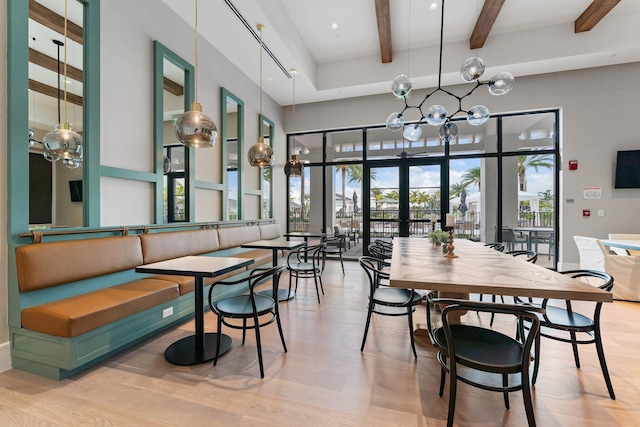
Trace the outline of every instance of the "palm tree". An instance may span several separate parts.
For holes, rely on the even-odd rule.
[[[481,170],[480,166],[469,168],[462,177],[461,184],[465,186],[473,185],[477,186],[479,192],[480,191],[481,181]]]
[[[544,168],[549,169],[553,168],[553,160],[548,154],[536,154],[534,155],[524,155],[518,156],[518,175],[519,189],[522,191],[526,191],[527,182],[526,181],[526,169],[533,168],[537,172],[539,168]]]
[[[373,188],[370,190],[371,194],[376,202],[376,210],[379,209],[379,202],[377,202],[383,198],[384,198],[384,193],[383,189],[379,188],[375,187],[377,188]]]
[[[340,172],[342,176],[342,182],[341,180],[342,190],[341,194],[342,200],[342,213],[343,217],[346,212],[346,179],[347,171],[349,170],[350,166],[351,165],[338,165],[340,166],[336,166],[336,172]]]
[[[466,190],[466,186],[469,185],[463,182],[459,182],[461,183],[456,183],[452,185],[451,184],[450,193],[450,199],[460,196],[463,190]]]

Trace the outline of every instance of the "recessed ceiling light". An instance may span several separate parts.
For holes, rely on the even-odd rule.
[[[437,8],[438,6],[437,1],[436,3],[435,1],[431,3],[430,8],[431,9],[433,10]]]
[[[335,30],[336,29],[338,28],[338,24],[334,22],[331,26],[331,28]]]

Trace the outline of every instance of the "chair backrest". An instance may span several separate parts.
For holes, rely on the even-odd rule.
[[[344,234],[340,235],[322,237],[321,242],[325,242],[327,248],[339,249],[343,253],[346,249],[346,239]]]
[[[288,254],[286,262],[288,266],[292,262],[304,262],[306,258],[308,263],[312,263],[316,266],[321,266],[321,260],[323,259],[322,254],[323,249],[326,247],[326,243],[322,242],[320,244],[307,246],[303,246]]]
[[[370,252],[371,256],[375,258],[379,261],[383,261],[391,259],[392,255],[392,252],[386,248],[383,247],[378,245],[372,244],[368,246],[369,254]]]
[[[505,247],[504,243],[498,242],[494,242],[490,243],[487,243],[484,245],[500,252],[503,252],[505,248]]]
[[[525,371],[529,365],[531,349],[540,328],[540,321],[536,313],[545,313],[545,308],[522,304],[512,304],[481,302],[441,298],[437,298],[438,292],[432,292],[427,295],[427,327],[430,338],[433,344],[448,357],[455,357],[455,349],[452,344],[452,334],[449,319],[450,314],[457,312],[465,313],[471,311],[511,315],[531,323],[531,327],[523,344],[522,363]],[[437,329],[433,321],[434,308],[441,310],[441,320],[447,342],[441,342],[435,332]],[[473,324],[473,327],[488,329],[492,329],[489,325]],[[453,319],[459,317],[454,315]]]
[[[371,296],[380,282],[380,279],[389,279],[389,274],[379,269],[378,264],[379,260],[373,257],[367,256],[361,256],[359,259],[359,263],[367,275],[369,280],[370,288]]]
[[[537,261],[538,255],[536,252],[524,250],[513,250],[515,251],[511,251],[504,253],[515,257],[526,257],[526,261],[529,262],[534,263]]]
[[[605,254],[602,246],[596,238],[580,236],[573,236],[575,242],[578,248],[580,257],[580,269],[585,270],[605,271],[605,260],[604,256]]]
[[[608,253],[604,255],[605,259],[605,271],[610,274],[615,278],[615,286],[613,290],[614,297],[617,299],[633,301],[640,301],[640,256],[623,256]]]

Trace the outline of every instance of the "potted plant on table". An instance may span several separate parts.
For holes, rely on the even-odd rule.
[[[448,233],[442,230],[436,230],[432,232],[428,234],[428,236],[431,241],[435,246],[439,246],[443,243],[447,243],[448,241]]]

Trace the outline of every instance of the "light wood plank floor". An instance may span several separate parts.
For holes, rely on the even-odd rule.
[[[433,350],[424,338],[419,338],[417,362],[411,354],[405,317],[374,317],[365,351],[361,354],[360,347],[366,312],[366,293],[365,276],[357,262],[345,262],[346,276],[342,275],[337,261],[324,273],[325,295],[318,306],[312,283],[302,283],[295,299],[280,305],[289,353],[283,353],[275,324],[262,329],[266,377],[260,380],[254,336],[249,332],[245,346],[240,345],[241,331],[224,329],[234,340],[234,347],[214,367],[209,363],[193,367],[172,366],[163,359],[163,351],[173,341],[193,333],[192,321],[129,349],[70,379],[58,382],[14,370],[0,373],[0,425],[5,426],[255,426],[446,426],[447,397],[440,398],[437,393],[440,371]],[[604,344],[617,400],[609,400],[593,345],[581,347],[582,369],[575,369],[570,345],[543,340],[540,377],[533,391],[536,418],[539,426],[639,426],[640,419],[640,304],[616,302],[604,305]],[[511,393],[511,410],[505,410],[501,395],[460,384],[456,412],[456,426],[526,426],[521,393]],[[209,312],[205,315],[207,331],[215,331],[215,317]],[[469,312],[465,317],[470,321],[489,322],[485,319]],[[424,323],[424,307],[418,307],[416,322]]]

